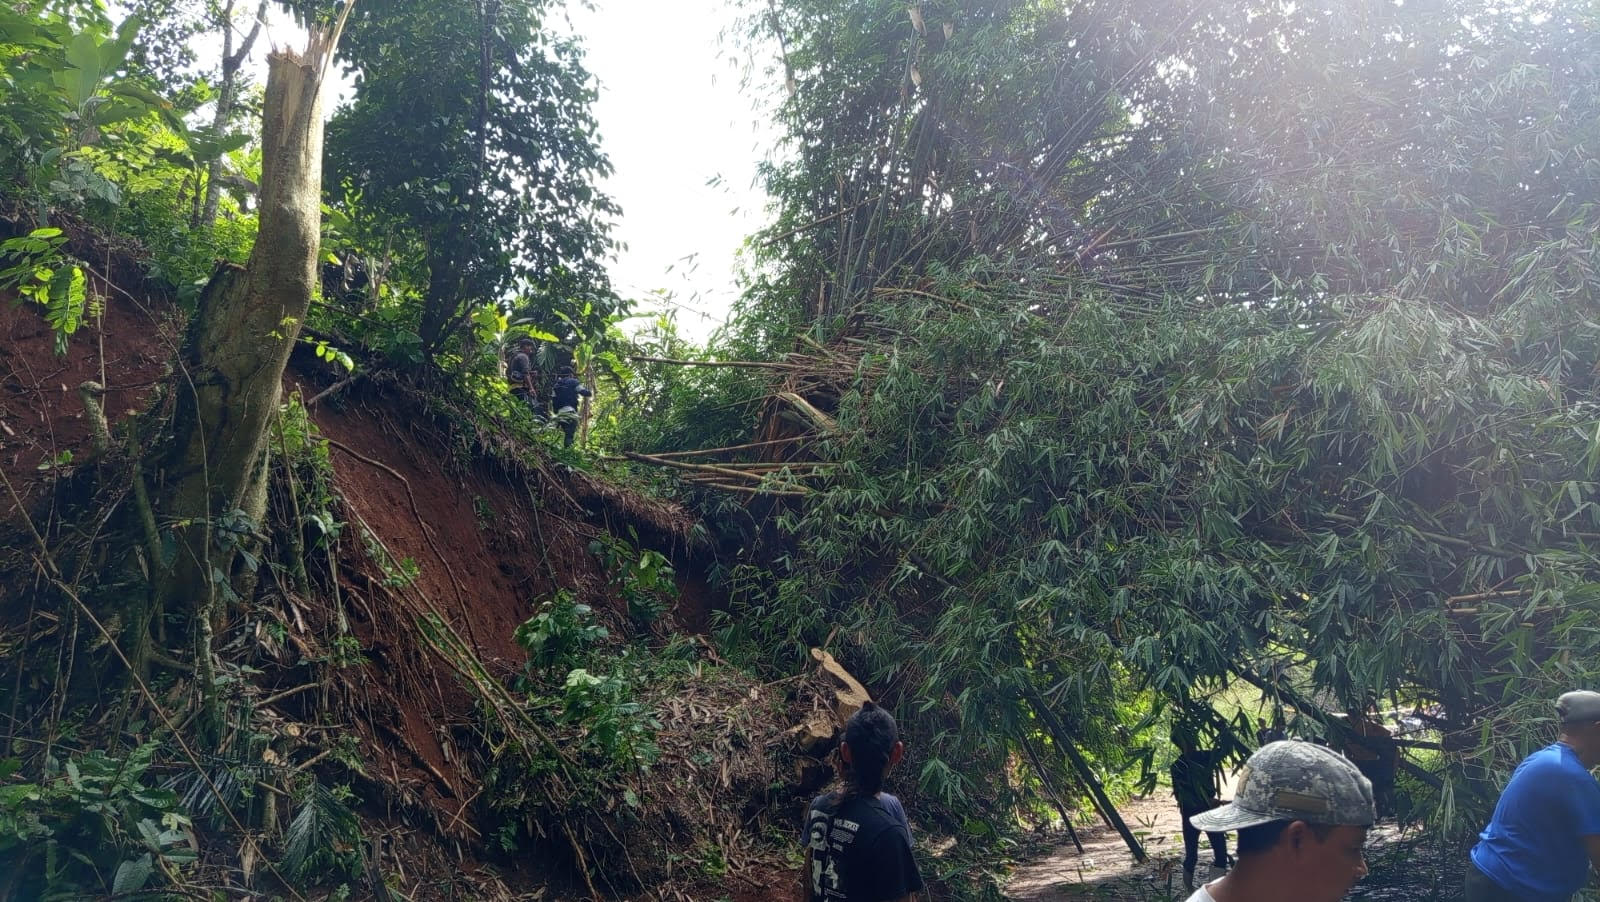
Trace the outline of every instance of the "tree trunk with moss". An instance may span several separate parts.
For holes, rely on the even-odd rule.
[[[238,546],[249,543],[261,511],[249,511],[258,494],[270,429],[279,408],[282,376],[316,284],[321,218],[322,123],[321,89],[344,20],[313,34],[305,52],[277,51],[270,56],[263,119],[263,162],[259,232],[246,266],[220,265],[203,294],[182,351],[172,440],[157,452],[154,471],[160,473],[157,512],[176,538],[176,553],[160,583],[156,613],[185,609],[191,614],[196,673],[207,709],[202,720],[212,729],[217,724],[211,651],[213,625]]]

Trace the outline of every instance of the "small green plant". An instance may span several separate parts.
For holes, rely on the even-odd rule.
[[[362,645],[356,637],[348,634],[338,636],[333,640],[329,656],[329,662],[339,668],[361,666],[367,662]]]
[[[514,633],[514,640],[530,654],[529,669],[536,673],[557,673],[578,667],[593,645],[608,635],[608,630],[593,622],[592,607],[577,602],[575,593],[562,588],[551,598],[544,610],[519,626]]]
[[[19,898],[68,898],[88,895],[136,893],[144,889],[158,872],[170,878],[197,858],[197,839],[175,792],[145,782],[156,746],[148,743],[117,759],[97,750],[61,762],[50,756],[45,760],[44,778],[36,782],[12,781],[22,767],[16,759],[0,760],[0,857],[14,870],[10,885]]]
[[[56,354],[64,354],[71,336],[79,329],[86,317],[89,299],[84,272],[77,262],[62,251],[66,238],[59,228],[48,227],[33,230],[29,233],[0,243],[0,290],[13,289],[22,298],[34,301],[44,308],[44,316],[54,332]]]
[[[584,669],[575,669],[568,674],[564,687],[564,720],[584,728],[584,745],[619,770],[647,769],[660,758],[660,750],[653,739],[660,725],[641,704],[633,700],[634,693],[629,682],[615,675],[604,676],[593,674]]]
[[[360,873],[361,847],[360,823],[348,803],[354,797],[347,787],[328,788],[313,780],[299,795],[297,813],[286,830],[282,866],[287,876],[298,881],[325,878],[331,869],[353,877]]]
[[[590,543],[590,550],[600,561],[610,576],[613,585],[626,602],[630,618],[642,626],[649,626],[671,610],[678,596],[675,571],[669,559],[657,552],[649,549],[640,550],[625,540],[612,536],[603,536]]]

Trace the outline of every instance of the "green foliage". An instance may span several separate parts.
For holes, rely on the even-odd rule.
[[[103,893],[131,893],[146,889],[154,878],[158,886],[196,860],[198,845],[188,817],[174,792],[146,782],[156,747],[146,743],[119,760],[97,750],[61,762],[48,758],[44,778],[36,783],[15,780],[20,764],[14,759],[0,761],[0,855],[12,889],[24,898],[63,899]]]
[[[95,151],[116,152],[131,121],[156,113],[166,117],[175,128],[183,129],[171,103],[153,93],[147,85],[121,74],[141,22],[129,17],[114,34],[102,11],[76,17],[40,2],[0,10],[0,82],[13,100],[0,111],[0,135],[7,137],[0,150],[0,180],[20,185],[27,199],[39,205],[96,203],[110,207],[122,201],[121,188],[95,170]]]
[[[1357,709],[1387,693],[1442,702],[1454,738],[1472,749],[1440,760],[1447,787],[1429,821],[1462,832],[1481,825],[1484,773],[1499,777],[1544,736],[1549,697],[1594,679],[1595,640],[1582,625],[1600,613],[1595,386],[1600,164],[1593,19],[1558,3],[1513,13],[1487,3],[1290,5],[935,2],[907,8],[887,0],[792,0],[751,21],[781,32],[792,90],[782,108],[792,151],[768,172],[777,207],[735,335],[748,349],[788,352],[798,330],[830,349],[803,389],[839,420],[817,451],[836,465],[827,488],[777,516],[784,539],[768,553],[773,579],[742,579],[724,639],[791,660],[830,635],[845,637],[842,657],[904,700],[896,709],[922,749],[921,790],[958,812],[1011,805],[1008,764],[1021,737],[1034,741],[1056,769],[1056,740],[1078,743],[1102,772],[1149,771],[1153,759],[1126,712],[1170,703],[1207,712],[1209,695],[1242,680],[1314,704]],[[1212,725],[1247,734],[1248,718],[1217,712]],[[1068,734],[1057,738],[1034,718],[1048,707]]]
[[[297,810],[286,831],[281,865],[285,875],[296,881],[325,881],[332,871],[351,877],[360,876],[363,857],[360,823],[348,804],[352,798],[348,789],[331,789],[311,780],[297,798]]]
[[[56,354],[64,354],[70,338],[82,324],[87,311],[86,279],[81,267],[61,250],[67,239],[58,228],[33,229],[28,235],[0,242],[0,263],[6,266],[0,270],[0,290],[14,289],[21,298],[32,300],[43,307],[46,320],[54,332]]]
[[[574,592],[564,589],[558,591],[546,604],[544,610],[519,626],[514,633],[514,640],[530,654],[529,666],[536,673],[557,673],[576,669],[585,660],[595,644],[608,635],[608,630],[593,622],[592,607],[577,602]]]
[[[605,279],[602,259],[612,248],[608,219],[618,211],[593,183],[611,169],[598,147],[591,109],[596,92],[575,41],[558,37],[543,23],[551,5],[543,0],[520,0],[477,7],[402,0],[385,0],[356,8],[340,55],[359,76],[356,99],[337,113],[329,126],[327,186],[340,193],[352,220],[367,217],[360,240],[364,252],[395,261],[420,302],[411,321],[423,356],[431,358],[471,331],[477,312],[484,308],[531,317],[553,332],[561,315],[581,334],[601,331],[603,318],[619,306]]]
[[[669,559],[652,549],[641,550],[619,537],[607,534],[593,540],[588,548],[600,561],[611,579],[612,586],[625,601],[630,618],[640,625],[648,627],[671,610],[678,595],[675,571]]]
[[[563,688],[563,721],[580,727],[583,737],[583,748],[615,770],[625,773],[648,768],[660,758],[660,752],[654,741],[654,732],[661,726],[635,698],[635,687],[618,675],[595,675],[582,668],[568,672]]]

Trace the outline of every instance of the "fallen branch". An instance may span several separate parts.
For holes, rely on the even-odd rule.
[[[652,464],[685,471],[716,474],[737,479],[761,479],[757,475],[712,464],[698,464],[655,458],[635,452],[624,452],[624,458],[638,462]]]

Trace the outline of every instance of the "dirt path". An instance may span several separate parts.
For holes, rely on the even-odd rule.
[[[1126,900],[1163,900],[1184,897],[1181,870],[1182,846],[1180,817],[1175,802],[1165,793],[1127,801],[1118,811],[1145,848],[1148,858],[1144,865],[1136,864],[1118,832],[1101,824],[1078,832],[1085,845],[1082,856],[1070,842],[1053,850],[1044,857],[1018,869],[1006,889],[1007,898],[1019,902],[1051,902],[1084,899]],[[1209,849],[1202,837],[1201,863],[1196,876],[1202,881],[1209,879],[1206,862],[1210,860]]]
[[[1058,902],[1062,900],[1105,900],[1109,902],[1178,902],[1187,898],[1181,875],[1182,842],[1179,815],[1171,796],[1161,795],[1127,801],[1118,810],[1147,851],[1148,861],[1136,865],[1117,832],[1102,825],[1078,831],[1086,849],[1081,856],[1070,843],[1052,848],[1044,855],[1017,869],[1006,889],[1006,898],[1015,902]],[[1370,833],[1365,857],[1372,872],[1351,891],[1349,899],[1371,902],[1454,902],[1462,877],[1464,850],[1439,846],[1414,833],[1402,832],[1386,822]],[[1209,870],[1210,847],[1202,835],[1197,883],[1215,879]]]

